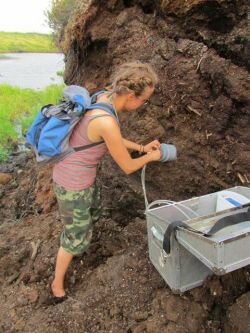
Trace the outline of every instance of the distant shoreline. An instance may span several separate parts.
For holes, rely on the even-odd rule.
[[[63,54],[63,52],[38,52],[32,51],[34,52],[23,51],[25,52],[21,51],[22,52],[18,51],[20,52],[0,52],[0,61],[3,60],[10,60],[15,59],[15,55],[14,57],[15,53],[16,55],[25,53],[42,54]],[[9,56],[9,54],[13,54],[13,58],[12,56]]]
[[[36,33],[8,32],[4,32],[0,31],[0,54],[7,53],[63,53],[55,45],[53,40],[52,35],[48,34]]]
[[[10,54],[15,54],[30,53],[50,53],[54,54],[54,53],[58,54],[62,54],[64,52],[60,51],[12,51],[4,52],[0,51],[0,58],[1,56],[1,55]]]
[[[46,35],[52,35],[48,33],[32,32],[21,32],[15,31],[17,32],[9,31],[4,31],[0,30],[0,33],[13,34],[25,34],[25,35],[29,34],[33,34]]]

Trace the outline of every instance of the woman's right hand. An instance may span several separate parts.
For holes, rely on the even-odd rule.
[[[161,158],[161,153],[160,149],[156,149],[156,150],[151,151],[147,153],[147,155],[150,159],[150,161],[159,161]]]

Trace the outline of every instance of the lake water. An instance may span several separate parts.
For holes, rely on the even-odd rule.
[[[4,55],[5,59],[0,59],[0,84],[5,83],[23,88],[42,89],[46,87],[51,84],[59,84],[63,83],[63,78],[55,73],[64,70],[64,55],[59,53],[6,53],[0,55]]]

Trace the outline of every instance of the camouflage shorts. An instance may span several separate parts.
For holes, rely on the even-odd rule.
[[[54,189],[58,202],[60,215],[64,224],[64,229],[61,235],[60,243],[64,250],[74,255],[81,254],[87,249],[91,242],[93,223],[97,221],[101,214],[101,206],[100,191],[97,186],[92,186],[86,189],[79,191],[70,191],[54,183]]]

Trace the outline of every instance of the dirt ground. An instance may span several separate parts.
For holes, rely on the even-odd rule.
[[[201,286],[179,295],[173,293],[152,265],[149,258],[143,195],[139,171],[130,176],[124,175],[107,155],[101,164],[98,178],[102,186],[104,209],[103,217],[95,225],[94,237],[90,248],[85,255],[75,258],[66,279],[67,292],[70,296],[64,303],[49,306],[47,302],[62,226],[51,184],[51,167],[37,167],[31,153],[20,153],[12,156],[8,162],[0,165],[0,280],[1,286],[0,309],[0,332],[9,333],[21,332],[124,333],[211,333],[250,332],[250,268],[246,267],[220,277],[212,276]],[[175,143],[178,151],[178,160],[170,163],[154,163],[146,168],[146,185],[149,201],[160,199],[180,200],[239,185],[249,186],[250,172],[249,102],[250,98],[249,51],[248,1],[121,1],[109,0],[104,3],[97,1],[85,1],[81,11],[69,22],[63,46],[66,60],[65,83],[70,84],[82,84],[93,90],[111,83],[109,77],[117,65],[123,62],[136,59],[151,63],[159,74],[160,83],[149,105],[131,114],[124,114],[121,118],[123,136],[142,143],[158,138],[162,142]]]

